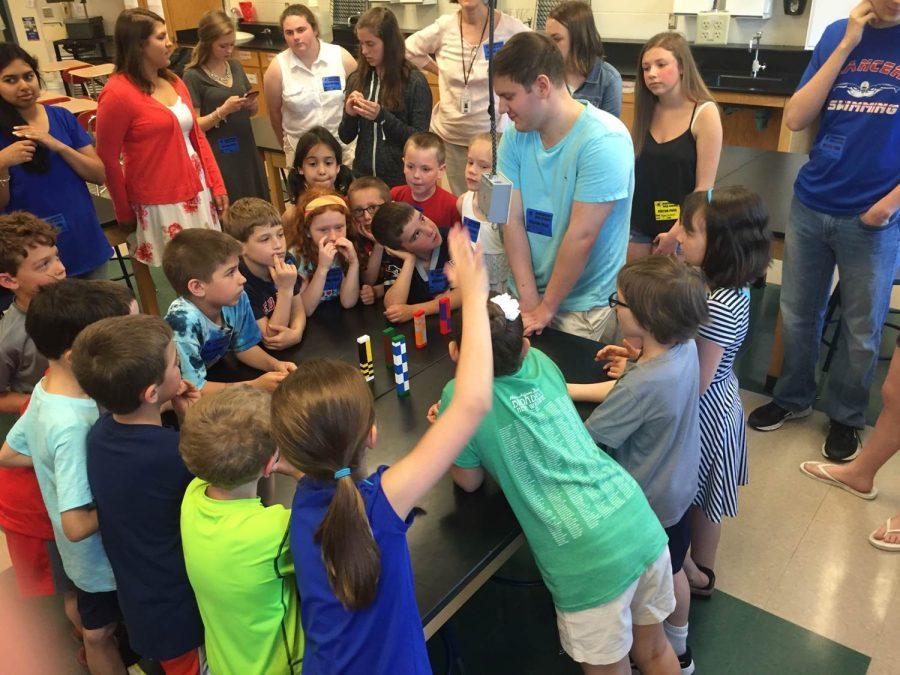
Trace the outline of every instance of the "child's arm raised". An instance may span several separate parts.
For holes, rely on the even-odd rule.
[[[448,267],[449,276],[458,286],[463,302],[463,331],[459,361],[457,366],[455,396],[447,409],[408,455],[384,472],[382,482],[385,494],[397,514],[405,519],[418,500],[445,474],[490,409],[492,400],[493,362],[489,324],[487,316],[488,278],[480,248],[473,252],[468,233],[457,227],[450,232],[449,243],[453,265]]]

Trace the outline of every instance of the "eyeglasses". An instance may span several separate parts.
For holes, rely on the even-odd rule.
[[[362,217],[364,213],[370,216],[374,216],[375,212],[385,203],[383,202],[381,203],[375,204],[365,207],[358,207],[351,210],[351,214],[355,217]]]
[[[618,299],[617,292],[613,292],[608,299],[608,303],[609,307],[613,308],[617,306],[620,306],[624,308],[629,308],[628,305]]]

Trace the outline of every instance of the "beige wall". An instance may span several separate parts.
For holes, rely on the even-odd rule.
[[[673,0],[591,0],[599,30],[603,39],[646,39],[658,32],[668,29],[669,16],[673,5]],[[732,18],[729,33],[729,43],[747,43],[758,30],[763,32],[762,44],[804,46],[811,8],[798,17],[784,15],[782,0],[775,0],[773,4],[773,17],[767,20],[747,18]],[[390,3],[390,8],[395,12],[402,27],[410,29],[422,28],[432,22],[441,14],[455,11],[455,6],[447,0],[437,0],[436,4]],[[284,0],[253,0],[259,21],[276,22],[283,8],[289,3]],[[530,14],[534,4],[534,0],[499,0],[499,8],[514,14]],[[320,0],[309,4],[324,26],[330,24],[328,17],[331,0]],[[692,40],[695,34],[696,18],[688,16],[677,16],[677,30],[684,32]],[[237,5],[237,0],[225,0],[225,6]],[[93,2],[112,2],[116,0],[89,0]]]

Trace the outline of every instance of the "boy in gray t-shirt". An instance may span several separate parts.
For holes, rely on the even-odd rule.
[[[624,266],[618,276],[618,290],[608,301],[615,308],[620,331],[625,338],[642,343],[641,355],[614,381],[584,385],[568,384],[572,399],[602,403],[585,422],[589,432],[637,481],[668,534],[677,607],[664,623],[665,632],[680,660],[683,671],[694,672],[687,641],[690,588],[682,566],[691,540],[687,512],[697,492],[700,448],[699,429],[699,362],[694,337],[700,324],[708,320],[705,284],[697,271],[670,257],[654,256]],[[622,371],[629,350],[608,346],[598,353],[598,358],[614,358],[610,371]]]
[[[585,424],[595,441],[611,450],[613,456],[638,482],[664,528],[678,525],[697,493],[699,465],[699,365],[695,340],[672,346],[655,358],[631,365]]]
[[[33,389],[48,367],[48,360],[40,355],[25,330],[25,317],[30,301],[41,286],[65,278],[65,269],[59,258],[56,246],[56,230],[54,226],[26,212],[18,211],[0,217],[0,286],[14,293],[14,300],[0,320],[0,413],[18,415]]]

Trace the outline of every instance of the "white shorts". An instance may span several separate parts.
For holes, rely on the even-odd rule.
[[[594,665],[606,665],[615,663],[626,657],[633,645],[632,625],[649,625],[660,623],[675,610],[675,600],[669,552],[666,546],[659,557],[645,569],[642,575],[625,590],[621,595],[609,602],[589,609],[573,612],[556,610],[559,635],[561,644],[566,653],[576,662]]]

